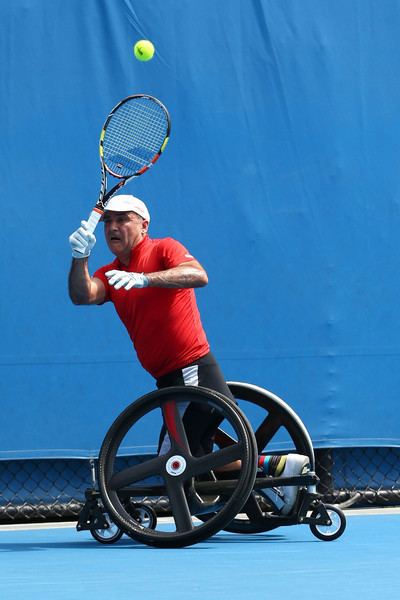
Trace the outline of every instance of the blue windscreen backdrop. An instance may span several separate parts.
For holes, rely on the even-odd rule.
[[[95,455],[109,425],[125,405],[155,387],[151,377],[143,371],[112,306],[74,307],[67,295],[67,277],[71,261],[68,238],[96,203],[100,181],[98,138],[105,116],[120,99],[135,92],[155,95],[167,105],[172,119],[171,141],[155,168],[128,186],[127,191],[143,198],[152,211],[151,237],[173,236],[184,243],[209,272],[209,285],[196,292],[208,338],[227,379],[251,382],[267,388],[284,398],[300,414],[317,446],[400,445],[400,425],[398,416],[400,331],[399,317],[400,141],[400,6],[398,1],[350,0],[151,0],[0,0],[1,88],[1,256],[0,457]],[[137,62],[131,49],[136,39],[151,38],[157,49],[152,62]],[[100,225],[90,263],[91,271],[111,260]]]

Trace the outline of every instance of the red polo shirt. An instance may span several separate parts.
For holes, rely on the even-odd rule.
[[[179,369],[205,355],[210,349],[201,321],[193,289],[160,288],[154,287],[115,290],[108,282],[105,272],[114,269],[131,272],[148,273],[165,270],[179,265],[193,259],[184,246],[172,238],[152,239],[147,236],[132,250],[129,267],[122,265],[118,259],[96,271],[93,275],[103,281],[106,291],[106,300],[114,303],[117,313],[126,327],[142,365],[153,377],[158,378],[174,370]]]

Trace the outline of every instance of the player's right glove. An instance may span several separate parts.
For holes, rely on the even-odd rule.
[[[69,238],[69,242],[71,246],[72,252],[72,256],[75,258],[84,258],[89,256],[96,242],[96,238],[94,234],[88,230],[88,225],[87,221],[81,221],[81,226],[74,232],[73,232]]]

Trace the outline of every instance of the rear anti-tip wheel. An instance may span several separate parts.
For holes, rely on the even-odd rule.
[[[346,526],[346,518],[342,510],[333,505],[326,504],[322,504],[311,513],[311,518],[316,519],[316,522],[310,524],[310,529],[314,536],[323,541],[333,541],[339,538],[345,530]],[[320,520],[320,525],[318,522]]]

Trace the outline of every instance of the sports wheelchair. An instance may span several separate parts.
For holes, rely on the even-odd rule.
[[[237,404],[220,393],[199,387],[173,387],[157,390],[143,396],[127,407],[117,418],[105,436],[98,458],[98,485],[86,491],[86,502],[78,518],[77,530],[89,530],[100,543],[114,543],[124,534],[143,544],[163,548],[188,546],[205,540],[221,530],[242,534],[266,532],[282,526],[307,524],[316,537],[326,542],[340,538],[346,526],[345,516],[339,507],[325,504],[315,489],[319,480],[316,474],[313,448],[309,434],[297,414],[278,396],[255,385],[237,382],[227,382]],[[189,403],[207,404],[209,410],[217,413],[222,422],[215,434],[213,450],[200,456],[192,455],[186,433],[184,412]],[[258,473],[258,456],[265,454],[285,454],[293,452],[309,456],[311,470],[306,474],[288,478],[267,477]],[[129,456],[129,447],[137,447],[137,440],[154,435],[158,437],[163,424],[171,440],[168,453],[157,455],[145,453],[139,462],[130,462],[124,455]],[[299,488],[296,504],[289,515],[281,515],[273,494],[266,491],[292,485]],[[173,519],[159,519],[156,509],[162,503]],[[253,427],[245,415],[245,404],[251,405]],[[232,471],[223,468],[234,462],[238,470]]]

